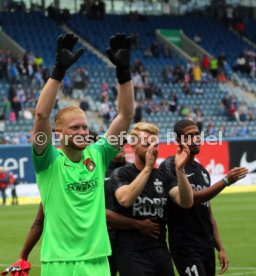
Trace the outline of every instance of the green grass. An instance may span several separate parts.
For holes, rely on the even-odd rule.
[[[17,260],[28,232],[34,219],[36,215],[38,206],[36,205],[22,205],[20,206],[10,206],[0,207],[1,236],[0,257],[0,270],[2,271],[8,265],[13,263]],[[40,248],[41,242],[39,242],[34,248],[29,257],[29,261],[32,263],[32,268],[30,276],[40,276]]]
[[[229,257],[230,265],[229,269],[224,275],[242,276],[243,275],[252,276],[256,275],[256,260],[255,255],[256,237],[255,233],[256,225],[256,193],[238,193],[234,194],[221,194],[212,201],[212,206],[215,217],[217,221],[221,238]],[[0,258],[0,270],[2,270],[9,264],[15,262],[22,247],[23,243],[37,211],[37,205],[25,205],[23,206],[14,206],[0,207],[1,235]],[[32,268],[30,276],[40,276],[40,243],[34,248],[28,260],[32,263]]]
[[[220,235],[223,244],[228,254],[230,266],[225,275],[244,275],[251,276],[256,275],[256,259],[255,255],[256,241],[256,237],[255,233],[256,227],[256,193],[250,193],[221,194],[212,201],[212,207],[214,215],[217,221]]]

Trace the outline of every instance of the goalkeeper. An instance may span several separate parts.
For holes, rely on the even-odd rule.
[[[33,140],[33,157],[38,185],[44,211],[44,223],[41,253],[41,275],[72,275],[76,276],[83,275],[110,275],[107,257],[111,252],[106,223],[104,195],[104,178],[105,172],[112,158],[117,154],[121,142],[120,134],[127,131],[133,118],[134,112],[134,94],[130,71],[130,38],[124,35],[117,35],[111,38],[110,47],[107,52],[110,59],[116,67],[117,78],[119,83],[118,100],[118,114],[110,126],[104,137],[94,144],[87,146],[85,138],[89,135],[87,118],[82,110],[76,107],[67,107],[59,111],[55,118],[55,128],[61,139],[60,151],[54,148],[51,141],[52,134],[50,120],[51,112],[54,106],[59,87],[67,69],[78,60],[83,53],[83,49],[71,52],[78,39],[72,34],[67,34],[58,38],[56,60],[53,70],[40,95],[36,109]],[[109,137],[120,138],[115,140],[115,144],[108,142]]]

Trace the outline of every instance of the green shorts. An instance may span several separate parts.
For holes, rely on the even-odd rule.
[[[95,259],[83,261],[57,262],[42,262],[41,269],[41,276],[110,276],[110,272],[109,265],[107,257],[104,257]]]

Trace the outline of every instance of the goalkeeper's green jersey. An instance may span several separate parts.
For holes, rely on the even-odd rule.
[[[79,163],[72,162],[61,150],[54,148],[51,144],[47,147],[42,155],[38,156],[33,151],[33,159],[36,173],[36,177],[39,189],[45,215],[42,241],[41,256],[41,261],[45,262],[58,261],[72,261],[87,260],[110,255],[111,251],[106,224],[104,189],[104,178],[105,172],[112,158],[119,152],[103,137],[96,143],[86,147],[83,153],[83,157]]]

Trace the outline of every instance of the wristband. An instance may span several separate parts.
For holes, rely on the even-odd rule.
[[[119,68],[116,69],[116,74],[119,84],[124,84],[124,83],[129,81],[131,80],[131,76],[130,69],[128,68],[123,68],[121,69]]]
[[[226,176],[223,178],[223,180],[226,186],[230,186],[231,183],[229,182]]]
[[[65,70],[64,70],[60,68],[55,65],[53,68],[53,69],[50,75],[51,78],[61,82],[64,77],[65,73]]]

